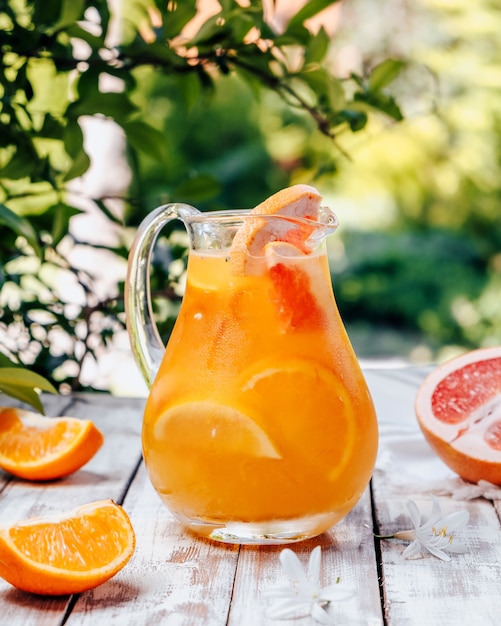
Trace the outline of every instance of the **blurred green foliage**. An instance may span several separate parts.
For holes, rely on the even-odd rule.
[[[422,0],[412,5],[395,0],[385,1],[383,10],[364,0],[354,0],[346,7],[344,27],[336,42],[338,52],[357,46],[361,65],[382,56],[402,55],[410,61],[394,85],[394,91],[405,113],[406,122],[381,132],[376,123],[368,126],[360,136],[347,137],[345,146],[354,160],[343,164],[330,187],[334,203],[340,206],[345,255],[338,263],[335,280],[339,304],[354,338],[363,330],[357,349],[362,355],[391,355],[396,345],[387,335],[391,331],[403,338],[408,334],[413,340],[402,345],[401,354],[409,358],[440,360],[457,352],[501,343],[501,110],[498,103],[501,95],[501,42],[498,31],[498,4],[489,0],[448,2],[444,0]],[[378,324],[371,339],[367,340],[366,324]],[[388,347],[376,339],[379,334],[387,339]]]
[[[195,0],[172,3],[149,0],[123,0],[117,13],[110,13],[106,0],[0,0],[0,351],[46,377],[60,388],[100,387],[99,381],[87,382],[82,377],[84,366],[101,354],[124,328],[122,277],[107,294],[97,289],[99,275],[77,264],[74,254],[82,249],[108,253],[124,265],[135,229],[146,213],[162,203],[180,199],[204,210],[252,206],[278,189],[298,181],[315,184],[338,214],[342,226],[331,242],[331,267],[337,301],[359,357],[401,356],[413,360],[438,360],[458,351],[501,343],[501,111],[499,107],[501,75],[496,3],[489,0],[421,0],[417,2],[354,0],[343,3],[341,23],[332,39],[325,28],[307,29],[308,19],[337,2],[312,0],[291,19],[283,32],[272,30],[258,0],[243,7],[231,0],[220,1],[220,11],[187,30],[196,12]],[[82,203],[90,160],[84,125],[89,118],[117,124],[124,139],[131,178],[120,193],[96,189],[85,200],[115,234],[112,243],[89,240],[78,221],[89,208]],[[152,268],[152,291],[161,335],[167,339],[179,307],[186,250],[184,233],[167,229],[157,246]],[[100,262],[101,276],[109,268]]]
[[[339,79],[326,63],[331,43],[324,27],[312,31],[304,24],[336,1],[309,0],[278,33],[268,25],[260,0],[243,3],[221,0],[217,14],[206,16],[191,33],[186,29],[197,15],[197,1],[126,0],[108,4],[107,0],[0,0],[0,266],[1,352],[50,379],[63,390],[102,386],[98,380],[87,384],[82,377],[84,365],[101,354],[123,327],[123,279],[117,279],[111,291],[102,294],[98,279],[111,273],[111,259],[123,266],[136,225],[153,206],[172,199],[196,203],[202,209],[250,205],[298,177],[311,181],[317,172],[333,172],[342,150],[338,136],[360,132],[374,111],[392,120],[401,120],[401,112],[387,88],[402,68],[402,61],[388,58]],[[120,186],[114,162],[99,164],[113,191],[89,185],[90,161],[102,147],[99,135],[92,155],[85,138],[88,120],[114,122],[125,141],[131,179]],[[182,246],[175,247],[174,256],[161,256],[162,241],[153,266],[153,289],[163,332],[169,332],[181,291],[179,263],[186,254]],[[74,260],[88,249],[109,255],[91,271]],[[99,219],[90,234],[83,231],[80,218],[91,210]],[[319,136],[319,148],[304,150],[308,141],[295,139],[296,128],[303,138]],[[91,238],[110,227],[114,234],[111,242]],[[165,305],[164,292],[174,296],[173,303]],[[277,137],[282,145],[269,145]]]

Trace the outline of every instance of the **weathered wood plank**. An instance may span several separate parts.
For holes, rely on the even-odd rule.
[[[383,624],[380,601],[372,527],[370,495],[368,489],[353,511],[330,531],[317,538],[288,546],[299,556],[305,567],[312,549],[319,544],[322,548],[322,587],[335,583],[339,576],[342,587],[355,591],[353,599],[331,607],[330,612],[339,624],[364,624],[368,626],[379,626]],[[243,546],[240,553],[230,615],[229,626],[263,626],[271,624],[265,610],[273,603],[269,599],[263,597],[263,591],[277,584],[288,584],[288,580],[279,563],[279,554],[283,546],[265,547]],[[293,626],[299,624],[297,619],[281,620],[280,624]]]
[[[433,624],[444,626],[461,624],[498,625],[501,612],[501,551],[499,519],[491,503],[482,499],[466,502],[460,502],[441,497],[440,502],[444,513],[467,508],[470,513],[470,525],[459,534],[469,549],[466,554],[452,554],[450,562],[443,562],[429,554],[413,559],[403,559],[402,554],[407,542],[391,540],[381,542],[381,549],[385,588],[387,622],[389,626]],[[431,499],[420,494],[408,493],[400,486],[395,490],[385,478],[376,477],[374,481],[377,506],[377,517],[380,533],[387,534],[412,527],[405,504],[409,498],[414,500],[424,514],[428,515],[431,508]]]
[[[23,518],[67,510],[79,505],[96,500],[110,498],[120,501],[127,488],[130,478],[141,458],[140,435],[143,401],[137,399],[125,401],[104,395],[83,395],[70,398],[65,397],[48,397],[45,403],[47,415],[55,416],[63,414],[92,419],[102,431],[105,437],[103,446],[86,466],[74,474],[62,480],[43,483],[36,483],[11,479],[0,494],[0,523],[7,524]],[[24,626],[31,623],[40,626],[61,624],[70,598],[42,598],[15,590],[0,578],[0,601],[2,608],[1,622],[13,626]]]
[[[153,489],[142,465],[126,497],[124,505],[130,516],[137,535],[137,549],[130,563],[110,581],[80,597],[67,622],[68,626],[79,626],[101,624],[108,626],[136,626],[140,624],[164,624],[170,626],[186,626],[197,624],[208,626],[222,626],[226,624],[239,550],[238,546],[216,544],[196,537],[186,532],[165,507]]]
[[[427,623],[436,626],[454,626],[458,624],[481,625],[498,624],[501,613],[501,535],[498,516],[492,504],[482,499],[464,502],[441,496],[440,503],[444,513],[467,508],[470,513],[470,523],[461,535],[469,550],[466,554],[452,554],[450,562],[444,562],[429,554],[413,559],[403,559],[402,553],[408,542],[389,540],[380,542],[385,594],[385,616],[388,626],[420,626]],[[375,372],[368,374],[381,425],[383,448],[385,433],[398,433],[404,442],[407,434],[419,433],[414,412],[414,404],[417,388],[427,371],[403,370],[395,373]],[[431,510],[431,498],[427,490],[429,478],[423,479],[423,489],[417,489],[415,480],[408,484],[403,479],[407,468],[402,467],[402,472],[388,470],[388,466],[383,465],[384,470],[377,469],[372,480],[378,530],[383,535],[413,527],[405,503],[413,498],[426,518]]]
[[[0,523],[68,508],[109,496],[119,502],[126,492],[124,503],[136,530],[138,545],[131,562],[113,579],[76,599],[74,607],[69,598],[38,598],[16,590],[0,580],[1,623],[12,625],[60,626],[66,618],[69,626],[114,626],[145,624],[224,626],[269,626],[265,613],[270,601],[262,595],[265,588],[287,580],[277,558],[282,547],[226,546],[199,539],[184,531],[158,498],[150,484],[143,463],[135,473],[140,461],[140,435],[143,401],[112,398],[106,395],[86,394],[69,398],[47,398],[48,415],[68,414],[93,419],[105,435],[105,445],[83,469],[64,480],[45,484],[28,483],[0,475]],[[314,545],[323,546],[323,586],[341,578],[340,584],[357,590],[351,602],[339,605],[333,613],[340,624],[354,623],[375,626],[411,626],[425,624],[444,626],[466,623],[481,626],[498,623],[501,610],[501,532],[499,524],[501,501],[494,504],[481,499],[466,503],[439,497],[445,512],[467,507],[471,515],[470,525],[462,536],[470,551],[464,555],[453,555],[450,562],[440,561],[431,556],[403,561],[404,542],[390,540],[380,542],[384,586],[385,622],[381,613],[370,496],[368,490],[353,512],[323,537],[290,546],[305,564]],[[370,370],[365,373],[375,401],[381,427],[382,450],[386,437],[415,436],[414,398],[418,386],[427,371],[412,368],[395,371]],[[427,515],[432,504],[426,489],[406,482],[405,472],[391,471],[382,463],[373,477],[377,530],[385,534],[411,526],[405,502],[413,498]],[[310,620],[281,621],[286,626],[314,623]]]

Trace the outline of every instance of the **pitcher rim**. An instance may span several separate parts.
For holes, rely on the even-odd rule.
[[[278,214],[252,213],[253,208],[241,209],[226,209],[214,211],[200,211],[196,214],[187,215],[182,217],[183,221],[191,223],[199,223],[209,221],[230,222],[245,218],[250,218],[265,219],[286,221],[296,223],[303,223],[311,225],[313,224],[318,227],[323,227],[335,230],[340,225],[336,215],[327,205],[320,208],[328,212],[328,217],[327,221],[320,221],[298,216]]]

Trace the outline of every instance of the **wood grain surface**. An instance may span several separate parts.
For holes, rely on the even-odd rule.
[[[178,626],[261,626],[272,624],[299,626],[315,624],[311,618],[272,621],[265,616],[270,601],[262,592],[270,586],[288,582],[278,560],[280,546],[259,547],[217,544],[191,535],[171,516],[150,485],[141,457],[141,424],[144,401],[99,394],[82,394],[69,397],[44,397],[48,415],[68,415],[92,419],[105,435],[105,444],[84,468],[64,480],[39,484],[13,479],[0,471],[0,524],[8,524],[23,518],[65,510],[98,499],[111,498],[125,506],[137,534],[137,547],[131,562],[111,580],[89,592],[73,597],[45,598],[27,594],[0,580],[0,625],[11,626],[128,626],[157,625]],[[393,476],[378,470],[356,508],[329,532],[317,538],[290,546],[305,564],[314,546],[322,545],[322,585],[336,582],[355,591],[352,599],[331,608],[339,625],[400,626],[498,625],[501,621],[501,562],[500,503],[479,499],[465,502],[442,497],[443,508],[448,511],[468,507],[471,519],[464,536],[469,551],[444,562],[429,556],[408,560],[402,559],[403,541],[376,541],[373,531],[390,533],[410,525],[405,502],[411,497],[425,511],[430,505],[430,493],[409,489]],[[426,372],[415,367],[398,370],[366,370],[380,421],[402,413],[411,420],[416,389]]]

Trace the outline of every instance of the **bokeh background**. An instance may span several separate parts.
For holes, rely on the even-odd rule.
[[[161,103],[170,109],[164,128],[169,144],[169,165],[164,169],[145,163],[146,186],[154,198],[168,190],[170,197],[183,197],[203,209],[253,205],[289,182],[314,181],[339,216],[341,227],[330,244],[333,281],[337,300],[355,347],[361,359],[392,358],[421,363],[444,359],[463,350],[500,343],[501,335],[501,115],[498,104],[501,93],[501,44],[497,32],[497,3],[435,0],[373,2],[369,0],[350,0],[323,18],[332,35],[330,61],[341,76],[388,57],[406,59],[407,67],[392,87],[404,111],[405,121],[391,125],[376,116],[360,134],[345,133],[339,140],[350,157],[339,156],[328,140],[312,133],[311,121],[288,110],[271,96],[257,103],[238,79],[222,81],[212,106],[199,105],[186,120],[182,102],[176,102],[173,85],[153,80],[142,104],[150,120]],[[198,178],[199,186],[190,190],[190,179]]]
[[[131,357],[120,304],[128,245],[145,213],[161,203],[176,200],[190,203],[202,210],[254,206],[279,188],[303,181],[317,186],[340,219],[340,227],[329,243],[330,266],[337,303],[359,358],[368,365],[436,363],[463,351],[501,343],[501,51],[499,32],[499,0],[383,0],[347,0],[328,7],[309,24],[313,32],[323,27],[331,39],[325,63],[344,81],[389,58],[401,60],[403,69],[389,87],[405,117],[399,122],[374,114],[360,132],[342,132],[334,141],[316,132],[312,119],[269,92],[256,95],[251,85],[234,74],[216,78],[210,97],[175,77],[145,69],[136,71],[133,102],[138,108],[138,117],[154,127],[165,137],[161,156],[128,150],[121,128],[108,120],[88,118],[82,122],[91,168],[69,185],[72,202],[81,210],[66,221],[70,237],[60,240],[66,258],[87,276],[53,267],[45,270],[44,286],[61,301],[61,318],[50,325],[41,309],[38,318],[33,301],[43,302],[39,280],[44,268],[29,269],[25,259],[4,257],[0,297],[2,350],[53,378],[63,388],[101,389],[119,393],[145,393]],[[185,235],[178,228],[160,240],[152,275],[157,317],[162,336],[167,339],[182,297]],[[266,2],[269,22],[279,31],[303,2]],[[220,6],[215,0],[198,2],[200,15],[188,27],[193,29]],[[40,207],[11,200],[6,204],[23,216],[41,215]],[[120,199],[129,194],[142,198],[139,205]],[[106,209],[91,201],[87,197],[107,199]],[[117,312],[111,316],[106,304],[119,301]],[[110,77],[108,91],[120,89]]]

